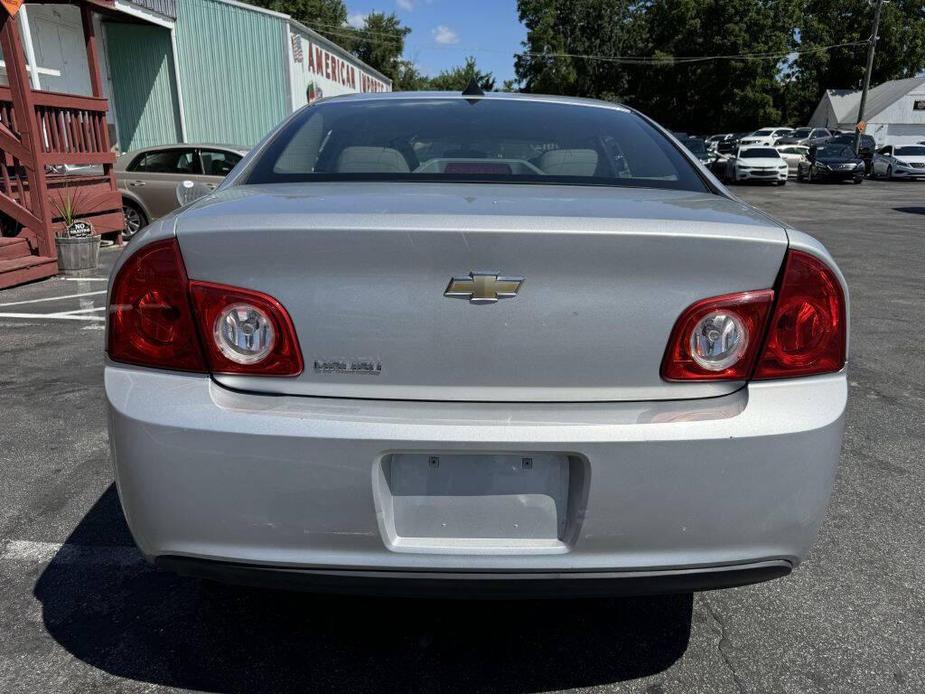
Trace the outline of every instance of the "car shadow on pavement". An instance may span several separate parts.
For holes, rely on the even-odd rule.
[[[692,595],[596,600],[529,601],[402,600],[328,596],[239,588],[185,578],[152,568],[131,553],[132,542],[113,486],[109,488],[68,538],[69,551],[60,550],[38,579],[33,593],[42,604],[45,627],[57,642],[83,662],[117,676],[158,685],[212,691],[526,691],[594,686],[655,674],[669,667],[685,653],[691,631]]]

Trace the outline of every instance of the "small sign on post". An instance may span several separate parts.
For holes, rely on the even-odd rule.
[[[11,16],[16,16],[19,10],[24,3],[24,0],[0,0],[0,3],[9,14]]]
[[[866,128],[866,122],[864,121],[860,121],[856,126],[856,132],[860,133],[864,133],[864,132]]]

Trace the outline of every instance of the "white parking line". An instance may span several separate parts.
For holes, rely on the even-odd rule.
[[[105,318],[100,316],[86,315],[74,315],[30,313],[0,313],[0,318],[27,319],[73,320],[80,321],[89,321],[104,322]]]
[[[40,298],[39,299],[23,300],[12,302],[0,303],[0,307],[6,307],[37,303],[61,300],[106,294],[106,290],[99,290],[101,291],[86,292],[61,296]]]
[[[109,282],[108,278],[81,277],[66,277],[61,279],[66,281],[81,282],[89,281],[100,282]]]
[[[0,544],[0,561],[7,561],[35,563],[46,563],[53,560],[57,563],[70,563],[115,565],[128,566],[144,563],[144,559],[135,547],[123,546],[98,546],[15,540],[8,540]]]
[[[48,317],[59,317],[103,311],[107,309],[103,306],[99,307],[86,308],[75,310],[59,312],[51,314],[44,314]]]

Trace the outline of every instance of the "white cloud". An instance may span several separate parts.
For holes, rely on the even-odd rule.
[[[459,42],[459,38],[456,32],[446,25],[440,25],[433,29],[432,33],[435,43],[446,45],[451,44],[455,44]]]
[[[349,14],[346,21],[347,25],[358,29],[363,27],[367,18],[368,14],[360,13],[358,12],[356,13]]]
[[[408,11],[413,11],[415,3],[414,0],[396,0],[396,4],[400,9]]]

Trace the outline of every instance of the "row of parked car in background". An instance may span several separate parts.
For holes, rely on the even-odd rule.
[[[697,137],[676,133],[683,144],[720,179],[727,183],[763,182],[784,186],[791,177],[803,182],[824,181],[849,181],[860,185],[866,178],[901,179],[925,179],[925,141],[915,144],[885,144],[879,147],[872,136],[862,134],[856,151],[856,133],[813,127],[791,128],[783,127],[768,127],[749,133],[728,133]]]

